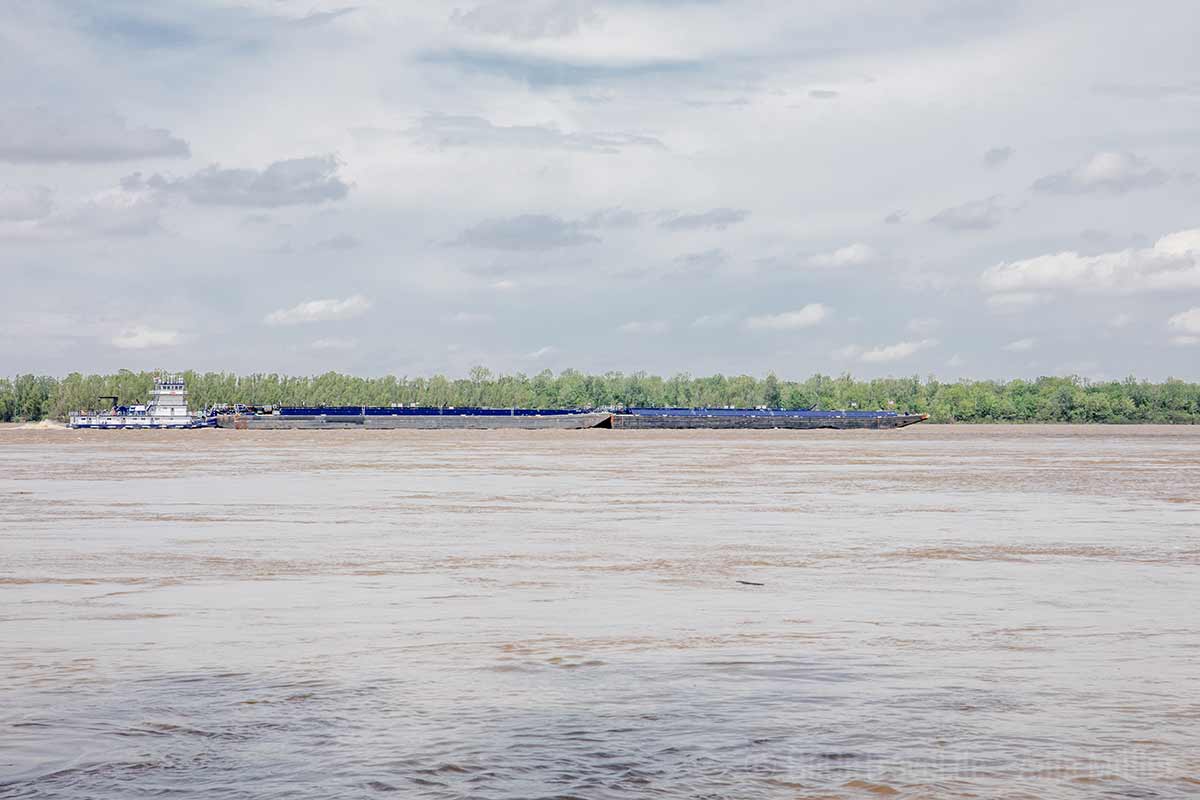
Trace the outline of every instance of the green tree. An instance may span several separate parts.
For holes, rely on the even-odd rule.
[[[781,407],[783,398],[778,380],[774,373],[769,373],[763,382],[762,391],[762,404],[772,409]]]

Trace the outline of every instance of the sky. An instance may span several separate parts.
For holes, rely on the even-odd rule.
[[[456,2],[45,0],[6,7],[0,29],[0,374],[183,368],[248,372],[462,375],[477,364],[501,373],[561,370],[808,376],[812,373],[983,379],[1075,374],[1087,378],[1200,379],[1200,60],[1193,3],[837,0],[460,0]]]

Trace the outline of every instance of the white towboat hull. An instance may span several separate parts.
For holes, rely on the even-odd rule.
[[[68,426],[74,429],[186,429],[216,427],[216,417],[208,418],[201,417],[185,418],[160,418],[114,415],[79,416],[71,415]]]

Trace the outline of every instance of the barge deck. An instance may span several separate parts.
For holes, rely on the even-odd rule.
[[[747,409],[637,408],[613,415],[612,427],[623,429],[722,429],[757,430],[790,429],[802,430],[825,429],[845,430],[864,429],[893,429],[907,426],[929,419],[927,414],[905,413],[890,411],[834,411]]]
[[[450,410],[435,410],[425,413],[413,413],[414,409],[403,409],[405,413],[245,414],[222,414],[217,416],[217,427],[244,430],[285,430],[290,429],[323,430],[369,429],[374,430],[411,429],[424,430],[499,429],[545,430],[565,430],[612,427],[612,414],[607,412],[576,412],[522,413],[503,411],[495,413],[480,413],[476,410],[460,413]]]

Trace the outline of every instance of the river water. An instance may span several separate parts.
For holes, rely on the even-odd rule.
[[[0,797],[131,798],[150,796],[310,798],[393,796],[429,798],[995,798],[1194,797],[1200,794],[1200,427],[922,426],[895,431],[839,432],[329,432],[0,430]]]

